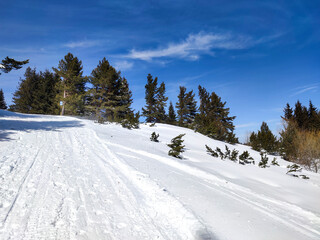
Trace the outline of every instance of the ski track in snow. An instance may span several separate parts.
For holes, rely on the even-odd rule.
[[[0,111],[0,130],[12,129],[8,140],[0,142],[1,151],[0,160],[0,239],[209,239],[284,239],[284,235],[291,239],[320,239],[320,219],[319,212],[310,210],[267,194],[262,194],[235,182],[218,175],[197,166],[198,160],[188,156],[188,160],[182,161],[163,155],[162,150],[147,151],[136,146],[130,146],[125,142],[113,141],[117,136],[106,137],[111,129],[119,129],[119,134],[126,138],[135,133],[115,125],[98,125],[86,120],[79,120],[67,117],[42,116],[13,114],[1,117]],[[261,183],[270,188],[275,188],[279,185],[271,180],[260,179]],[[137,130],[136,141],[141,141],[145,128]],[[312,185],[319,193],[319,181]],[[171,128],[164,125],[163,130],[169,133]],[[70,126],[70,121],[78,122],[77,126]],[[231,178],[236,174],[225,172]],[[51,127],[43,129],[46,123]],[[24,124],[30,128],[26,132]],[[151,141],[146,138],[146,145]],[[248,216],[242,214],[247,211]],[[54,122],[55,127],[49,124]],[[18,126],[16,121],[21,121]],[[248,223],[251,218],[253,223]]]

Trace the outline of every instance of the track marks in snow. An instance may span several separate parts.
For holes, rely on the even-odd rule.
[[[121,153],[122,156],[128,156],[135,157],[136,154],[153,159],[165,164],[198,178],[201,184],[209,189],[221,191],[220,193],[244,204],[254,209],[292,229],[312,238],[320,237],[320,217],[314,213],[303,209],[295,205],[268,197],[254,192],[249,189],[227,181],[224,179],[217,176],[191,166],[190,166],[171,158],[164,157],[141,150],[134,149],[107,141],[104,142],[108,145],[127,151],[127,153]],[[311,222],[314,227],[309,227]]]

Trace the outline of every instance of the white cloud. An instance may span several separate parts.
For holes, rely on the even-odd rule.
[[[293,89],[295,92],[290,96],[293,96],[301,94],[309,91],[318,89],[318,84],[310,84],[312,85],[308,85],[300,87]]]
[[[66,44],[64,44],[65,47],[74,48],[85,48],[90,47],[97,46],[101,44],[101,41],[95,40],[81,40],[83,41],[78,41],[70,42]]]
[[[133,66],[133,62],[130,62],[125,60],[123,61],[116,61],[114,65],[116,69],[121,71],[122,70],[127,70],[132,68]]]
[[[201,32],[197,34],[191,34],[184,40],[178,43],[171,43],[164,47],[151,50],[140,50],[132,49],[129,54],[125,55],[124,57],[132,59],[138,59],[146,61],[150,61],[154,59],[154,58],[173,57],[181,58],[191,60],[198,60],[202,54],[208,54],[212,55],[215,53],[211,50],[218,49],[242,49],[246,48],[251,44],[251,40],[248,38],[240,36],[234,36],[230,34],[217,34]]]

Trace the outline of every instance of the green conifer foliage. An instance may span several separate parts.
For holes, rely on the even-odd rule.
[[[244,151],[240,156],[239,154],[239,163],[243,165],[248,164],[255,164],[254,160],[250,155],[248,151]]]
[[[158,137],[159,139],[159,134],[156,134],[154,131],[151,135],[150,140],[154,142],[159,142]]]
[[[113,68],[104,57],[99,63],[97,67],[93,70],[89,79],[92,87],[89,91],[89,100],[86,107],[89,111],[96,115],[97,118],[101,118],[106,119],[110,121],[120,122],[129,117],[133,119],[131,107],[132,101],[132,94],[129,88],[128,82],[125,78],[121,76],[120,72]]]
[[[276,158],[274,157],[271,163],[271,165],[276,166],[280,166],[279,163],[278,163]]]
[[[59,62],[58,68],[53,68],[56,74],[58,74],[62,80],[60,87],[59,101],[62,101],[61,115],[67,114],[68,115],[80,115],[84,114],[85,108],[85,85],[87,81],[87,78],[83,76],[82,66],[82,62],[76,57],[69,53]]]
[[[186,88],[181,86],[180,87],[180,91],[178,97],[178,101],[176,104],[177,113],[178,123],[181,126],[188,127],[192,128],[194,123],[195,117],[197,113],[197,107],[196,105],[197,103],[195,99],[195,95],[192,91],[186,92]]]
[[[147,83],[145,86],[145,95],[146,105],[143,109],[142,107],[142,115],[146,117],[146,122],[156,122],[156,116],[157,106],[156,102],[157,102],[156,96],[157,92],[157,80],[158,82],[157,76],[154,80],[151,74],[148,74],[147,79]]]
[[[4,90],[0,89],[0,109],[7,109],[7,107],[4,96],[3,91]]]
[[[204,87],[199,86],[199,94],[200,102],[199,113],[196,117],[195,122],[195,130],[205,135],[218,140],[225,141],[230,143],[234,143],[238,142],[238,140],[233,133],[234,129],[233,121],[236,117],[229,117],[229,108],[225,108],[226,102],[222,102],[220,97],[216,93],[212,92],[213,93],[209,94]]]
[[[164,123],[167,119],[167,114],[166,116],[165,108],[167,105],[168,96],[167,98],[165,95],[165,85],[163,81],[157,89],[156,98],[156,117],[156,122]]]
[[[268,164],[268,160],[269,160],[265,152],[260,152],[261,160],[258,165],[259,167],[263,168],[270,167],[266,164]]]
[[[182,137],[186,134],[180,134],[171,140],[171,144],[167,144],[171,149],[169,150],[168,155],[177,158],[181,159],[182,157],[183,156],[179,155],[185,151],[184,148],[185,146],[182,144],[184,140],[182,140]]]
[[[219,157],[218,153],[211,148],[209,146],[205,145],[207,152],[207,153],[213,157],[217,157],[215,158]]]
[[[264,150],[270,153],[272,153],[278,151],[278,143],[277,139],[273,134],[269,128],[267,124],[268,123],[262,122],[260,129],[257,134],[253,132],[250,137],[250,144],[254,150],[255,150],[259,151]]]
[[[230,156],[230,160],[236,162],[237,160],[239,151],[238,151],[235,149],[233,149]]]
[[[175,123],[176,125],[176,115],[172,102],[170,102],[169,108],[168,115],[166,123],[174,125]]]
[[[7,57],[1,61],[0,66],[1,64],[0,71],[1,71],[5,73],[7,73],[11,71],[12,70],[17,70],[21,68],[23,68],[21,67],[29,62],[29,60],[20,61],[16,61],[16,60],[12,58]],[[0,73],[1,76],[1,72]]]
[[[57,86],[60,80],[57,75],[48,71],[37,73],[36,69],[32,69],[28,67],[25,73],[25,79],[22,79],[17,90],[14,94],[13,100],[14,104],[10,108],[11,110],[20,112],[25,113],[53,114],[58,114],[59,110],[58,103],[56,96],[58,92],[57,90]]]

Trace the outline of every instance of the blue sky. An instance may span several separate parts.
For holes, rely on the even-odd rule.
[[[214,91],[226,101],[232,115],[238,116],[235,121],[237,135],[243,140],[248,132],[259,128],[262,121],[266,121],[275,133],[281,128],[281,117],[283,108],[288,101],[292,106],[298,99],[306,105],[310,99],[320,109],[320,4],[319,0],[309,1],[298,0],[282,1],[193,1],[187,0],[179,1],[129,1],[125,0],[111,1],[98,0],[94,1],[18,1],[0,2],[0,59],[9,56],[18,59],[30,59],[29,66],[42,70],[57,66],[60,59],[70,51],[83,62],[85,75],[89,75],[104,56],[128,79],[134,98],[133,108],[140,110],[144,103],[144,88],[147,74],[150,73],[166,83],[169,100],[176,102],[180,84],[196,91],[199,83],[209,91]],[[5,92],[6,101],[10,104],[12,96],[25,69],[0,75],[0,86]]]

